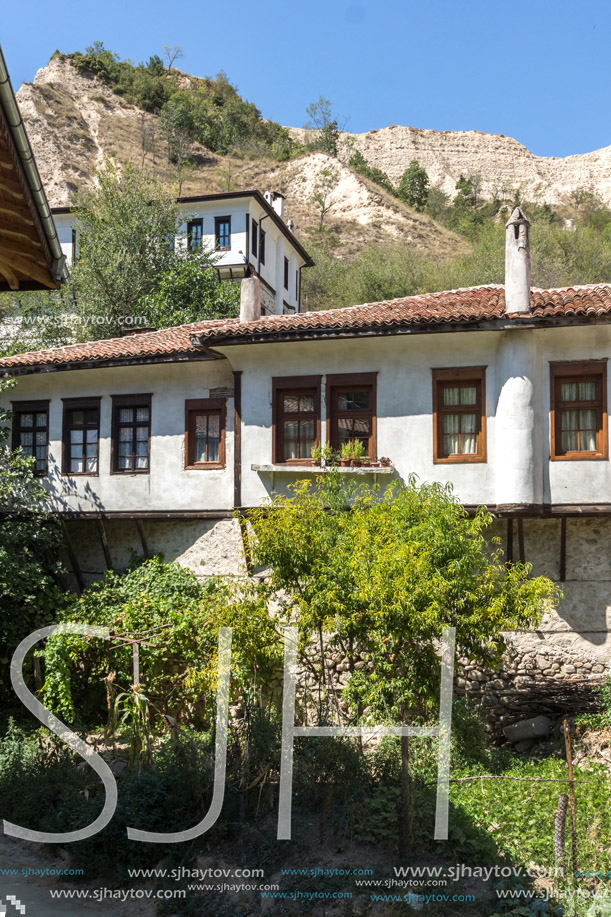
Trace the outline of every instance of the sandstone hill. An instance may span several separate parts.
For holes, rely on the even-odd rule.
[[[512,138],[478,132],[442,132],[395,125],[361,134],[341,134],[340,162],[316,152],[282,163],[220,156],[196,145],[193,166],[182,188],[182,195],[252,187],[277,189],[286,195],[286,217],[295,220],[297,234],[306,242],[317,224],[317,213],[312,198],[323,170],[336,169],[338,180],[324,224],[335,233],[337,255],[348,256],[371,242],[397,241],[440,256],[457,255],[467,244],[426,216],[416,213],[375,184],[354,173],[346,164],[352,150],[359,149],[370,165],[379,167],[396,183],[411,160],[416,158],[427,170],[432,181],[452,196],[459,175],[480,173],[482,196],[510,196],[519,187],[526,198],[560,205],[575,188],[594,189],[611,206],[611,148],[564,158],[538,158]],[[78,190],[90,186],[95,168],[109,155],[144,166],[166,183],[175,181],[175,168],[169,163],[156,116],[142,112],[93,77],[79,72],[64,58],[54,57],[47,66],[39,70],[33,83],[20,86],[17,96],[51,204],[67,205]],[[290,128],[296,138],[304,139],[305,130]]]
[[[77,191],[89,187],[95,170],[107,156],[114,155],[121,162],[132,161],[145,167],[165,182],[175,182],[175,169],[168,161],[157,118],[129,104],[95,78],[78,72],[66,59],[53,58],[47,66],[39,70],[33,83],[20,86],[17,97],[49,199],[53,207],[69,204]],[[338,183],[332,194],[332,205],[324,224],[337,234],[338,248],[342,254],[350,254],[365,244],[387,240],[398,241],[444,255],[454,254],[465,247],[465,243],[430,219],[413,211],[374,184],[354,174],[351,169],[321,153],[315,153],[284,163],[267,160],[248,160],[222,156],[196,145],[193,166],[181,191],[184,196],[230,189],[253,188],[278,190],[286,195],[286,218],[295,220],[297,234],[307,243],[307,233],[317,225],[317,214],[312,199],[320,172],[331,167],[338,171]]]

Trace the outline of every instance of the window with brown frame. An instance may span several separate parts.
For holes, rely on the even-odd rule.
[[[187,247],[188,251],[194,253],[202,249],[203,237],[203,218],[197,218],[187,222]]]
[[[185,469],[202,469],[221,468],[225,466],[225,427],[226,405],[225,399],[193,399],[185,401]]]
[[[273,394],[272,400],[274,441],[273,446],[273,463],[301,462],[310,460],[313,446],[320,442],[320,406],[321,376],[299,376],[297,377],[277,377],[272,380]]]
[[[340,451],[343,444],[353,440],[361,440],[365,449],[365,455],[372,459],[376,459],[376,373],[349,375],[327,375],[327,416],[328,432],[327,437],[333,449]]]
[[[258,224],[256,220],[252,219],[251,222],[251,250],[254,257],[256,258],[258,253]]]
[[[88,475],[97,475],[99,468],[99,441],[100,397],[84,399],[64,399],[63,436],[63,473],[71,475],[83,474]]]
[[[20,449],[25,456],[29,456],[35,458],[34,474],[41,477],[48,475],[49,411],[49,401],[12,402],[12,444],[13,450]]]
[[[222,251],[231,249],[231,219],[228,215],[227,217],[215,217],[215,248]]]
[[[551,390],[551,460],[608,459],[607,409],[606,404],[606,361],[587,361],[571,363],[554,363],[550,364]]]
[[[150,394],[137,395],[113,396],[111,472],[116,473],[148,473],[150,469],[151,398]]]
[[[486,461],[485,371],[485,367],[465,367],[459,368],[433,370],[433,425],[434,463],[466,463]]]

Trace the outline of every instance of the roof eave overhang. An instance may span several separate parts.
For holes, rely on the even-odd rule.
[[[549,318],[507,319],[508,318],[479,321],[395,324],[386,326],[370,325],[357,328],[320,328],[257,332],[219,337],[200,337],[195,335],[192,340],[195,345],[208,347],[221,347],[260,343],[274,343],[294,341],[304,341],[382,337],[401,335],[414,335],[465,332],[501,332],[523,330],[545,330],[561,327],[582,326],[611,323],[611,315],[607,316],[566,316]]]
[[[57,286],[68,279],[69,275],[66,263],[57,234],[52,213],[43,187],[34,156],[14,93],[4,55],[0,47],[0,111],[8,141],[19,166],[20,176],[29,209],[32,214],[45,254],[51,279]],[[19,285],[24,289],[48,289],[42,284],[32,281],[26,285]]]
[[[200,352],[181,353],[114,358],[103,360],[75,361],[62,363],[28,364],[19,365],[14,367],[3,367],[0,363],[0,378],[9,378],[25,375],[80,370],[103,369],[144,365],[219,360],[225,357],[206,348]]]

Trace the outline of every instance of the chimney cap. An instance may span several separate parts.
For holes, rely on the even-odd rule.
[[[519,206],[516,206],[510,216],[506,224],[506,228],[512,225],[517,225],[524,224],[530,226],[530,222],[527,218],[522,210]]]

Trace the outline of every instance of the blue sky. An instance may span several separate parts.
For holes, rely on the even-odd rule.
[[[537,155],[563,156],[611,145],[609,114],[611,7],[607,0],[434,0],[253,0],[175,2],[119,0],[92,3],[88,0],[34,0],[28,4],[5,4],[0,38],[15,88],[24,80],[29,82],[57,47],[63,51],[82,50],[95,40],[137,62],[163,50],[163,45],[180,45],[186,52],[180,68],[202,76],[223,70],[246,98],[256,103],[266,117],[294,126],[303,125],[306,105],[320,95],[332,100],[336,114],[347,119],[347,130],[361,132],[396,123],[441,130],[477,130],[513,136]]]

